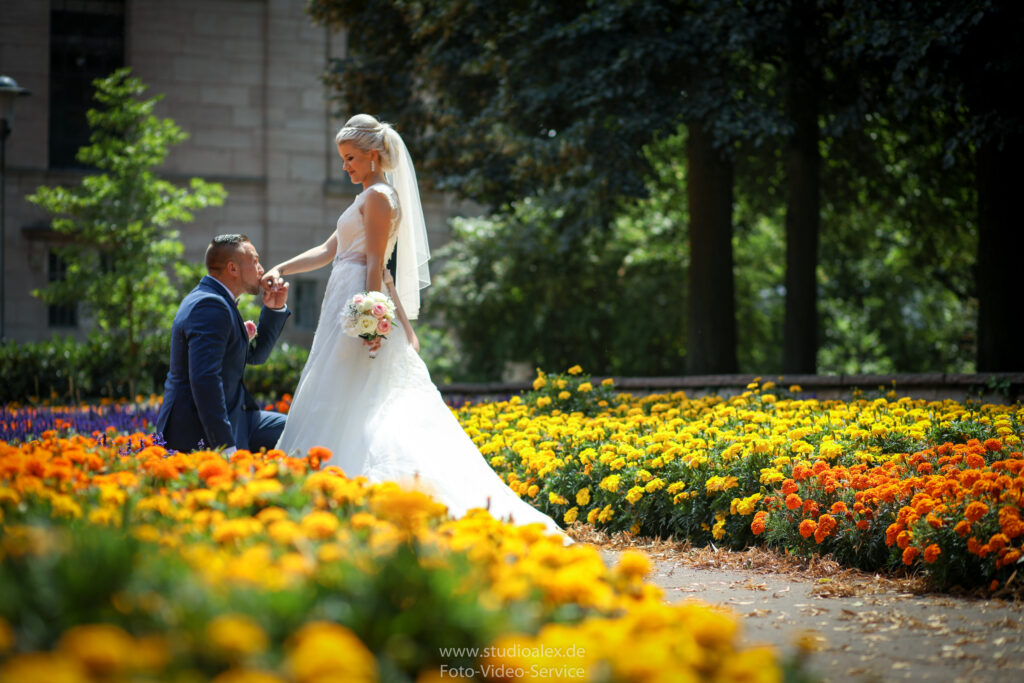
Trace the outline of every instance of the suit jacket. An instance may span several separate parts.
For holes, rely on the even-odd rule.
[[[183,451],[193,451],[201,440],[206,448],[234,446],[241,449],[249,448],[249,419],[245,412],[260,409],[242,383],[245,364],[261,364],[266,361],[290,312],[286,308],[277,311],[264,307],[260,313],[256,338],[250,343],[238,307],[226,289],[210,276],[206,276],[182,301],[173,322],[169,371],[165,384],[164,400],[157,417],[156,430],[163,433],[168,447]]]

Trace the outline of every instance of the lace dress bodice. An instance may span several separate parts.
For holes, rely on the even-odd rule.
[[[391,186],[384,183],[377,183],[359,193],[351,205],[342,213],[337,222],[336,230],[338,245],[335,260],[358,260],[357,254],[361,254],[365,263],[366,243],[366,231],[363,220],[363,207],[366,199],[371,192],[378,193],[387,199],[392,210],[392,217],[384,259],[385,263],[391,256],[396,244],[401,211],[395,191]]]

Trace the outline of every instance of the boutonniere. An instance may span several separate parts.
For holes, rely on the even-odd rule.
[[[245,328],[250,342],[256,338],[257,334],[257,327],[255,323],[251,320],[247,320],[243,323]]]

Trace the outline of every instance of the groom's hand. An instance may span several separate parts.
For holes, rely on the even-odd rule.
[[[265,306],[272,309],[281,309],[286,305],[289,288],[289,284],[278,279],[277,282],[262,288],[262,299]]]

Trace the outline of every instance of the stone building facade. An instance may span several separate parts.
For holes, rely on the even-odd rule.
[[[175,181],[197,176],[223,184],[229,194],[223,206],[198,211],[194,222],[179,226],[187,260],[199,262],[210,238],[217,233],[240,232],[250,235],[267,267],[325,240],[357,190],[343,173],[332,139],[339,124],[321,78],[329,58],[345,54],[345,36],[314,25],[304,12],[305,0],[4,0],[0,33],[0,70],[32,93],[19,99],[11,133],[6,142],[4,261],[5,338],[26,341],[50,338],[54,333],[82,335],[89,324],[74,311],[46,305],[30,293],[60,275],[61,265],[52,250],[54,239],[47,214],[24,199],[39,186],[78,182],[87,170],[74,167],[73,151],[88,139],[83,116],[88,104],[88,82],[120,65],[129,66],[149,87],[148,94],[164,94],[156,114],[174,119],[191,137],[173,150],[160,174]],[[327,276],[326,269],[292,279],[290,304],[295,314],[283,338],[302,345],[310,342]],[[432,248],[446,241],[448,218],[467,209],[449,198],[425,193],[423,199]]]

